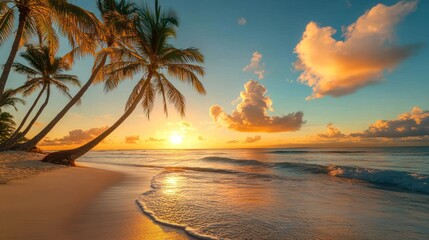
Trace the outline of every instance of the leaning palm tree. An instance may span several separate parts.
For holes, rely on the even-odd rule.
[[[33,36],[37,36],[40,42],[47,42],[53,52],[58,48],[59,43],[59,39],[55,29],[56,28],[67,37],[73,48],[86,42],[85,34],[90,33],[98,32],[97,19],[93,14],[71,3],[67,0],[0,0],[0,46],[12,35],[15,23],[18,23],[11,49],[0,77],[0,96],[2,95],[16,55],[20,46]],[[19,15],[16,21],[16,15]]]
[[[59,57],[52,57],[50,48],[46,46],[42,46],[36,47],[32,45],[27,45],[27,50],[20,56],[28,62],[28,66],[20,63],[14,63],[13,68],[15,72],[26,75],[28,79],[24,85],[17,90],[22,91],[24,96],[27,96],[33,93],[39,89],[41,89],[38,95],[30,108],[18,127],[7,142],[0,149],[4,148],[8,148],[19,142],[19,140],[27,134],[47,105],[50,98],[51,88],[55,87],[62,93],[71,98],[67,84],[76,86],[80,86],[80,83],[76,75],[65,74],[64,71],[70,70],[71,66]],[[20,132],[26,121],[37,104],[40,98],[45,93],[45,100],[35,115],[24,130]]]
[[[20,103],[24,104],[25,103],[22,99],[15,97],[15,96],[17,92],[16,90],[6,90],[0,99],[0,144],[7,140],[12,134],[14,130],[15,125],[16,125],[11,114],[3,111],[5,108],[9,108],[11,107],[17,110],[16,103]]]
[[[193,63],[204,63],[204,56],[196,48],[180,49],[176,48],[169,44],[169,40],[175,37],[178,24],[177,20],[172,12],[163,13],[156,0],[155,5],[155,11],[153,12],[147,7],[141,11],[141,19],[138,26],[138,35],[135,40],[136,43],[134,47],[130,49],[126,48],[110,49],[122,56],[122,61],[112,62],[106,66],[105,73],[105,89],[109,91],[115,88],[120,82],[137,74],[141,74],[127,102],[124,114],[110,127],[104,132],[91,141],[82,146],[75,149],[52,153],[46,156],[42,161],[47,162],[68,165],[75,165],[75,160],[90,150],[103,140],[127,119],[136,108],[138,104],[141,104],[148,118],[154,106],[155,95],[161,95],[163,102],[164,114],[168,114],[167,103],[173,104],[176,109],[183,117],[185,114],[185,98],[179,91],[170,81],[167,77],[174,77],[183,82],[189,83],[201,94],[205,94],[205,89],[203,85],[199,80],[198,75],[204,76],[204,71],[203,67]]]
[[[98,0],[97,5],[101,15],[102,21],[101,27],[102,31],[98,35],[92,36],[92,39],[97,39],[100,45],[104,47],[97,56],[94,63],[92,73],[88,80],[79,91],[61,111],[36,135],[28,141],[15,147],[17,149],[26,151],[34,148],[55,126],[79,100],[96,79],[102,79],[101,71],[105,65],[108,58],[112,52],[112,51],[105,50],[113,47],[117,47],[125,45],[128,45],[131,38],[135,33],[135,22],[137,19],[137,9],[135,5],[126,0]]]

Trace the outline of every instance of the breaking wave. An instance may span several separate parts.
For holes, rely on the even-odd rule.
[[[387,170],[367,168],[345,166],[331,165],[327,166],[315,164],[283,162],[279,163],[266,163],[255,160],[245,160],[217,157],[207,157],[202,159],[203,161],[212,162],[217,162],[233,164],[243,166],[243,165],[250,166],[268,167],[276,169],[281,168],[295,168],[304,171],[314,173],[324,173],[331,176],[351,179],[355,179],[368,182],[386,187],[391,187],[398,188],[398,190],[404,190],[429,194],[429,175],[414,173],[403,171]]]

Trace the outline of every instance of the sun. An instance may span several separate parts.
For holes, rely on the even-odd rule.
[[[183,142],[183,136],[180,135],[176,133],[174,133],[170,136],[169,140],[172,144],[177,145]]]

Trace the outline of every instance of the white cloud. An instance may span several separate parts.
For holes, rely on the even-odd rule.
[[[241,17],[237,20],[237,24],[240,25],[246,25],[247,24],[247,20],[243,17]]]

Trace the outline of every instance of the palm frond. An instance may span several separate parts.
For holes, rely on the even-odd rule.
[[[18,103],[25,104],[25,101],[22,99],[14,96],[16,95],[18,91],[16,90],[8,89],[6,90],[5,90],[3,94],[0,98],[0,112],[2,112],[2,108],[7,108],[11,107],[15,109],[17,112],[17,108],[16,106]]]
[[[203,85],[200,81],[199,79],[193,71],[189,70],[189,66],[187,65],[183,66],[179,65],[169,65],[168,64],[167,69],[168,74],[174,77],[183,82],[191,84],[197,91],[198,93],[206,95],[206,91]]]
[[[42,12],[37,14],[33,12],[33,17],[36,24],[35,24],[37,31],[41,38],[39,44],[45,44],[49,46],[50,56],[55,56],[56,53],[59,47],[59,39],[57,34],[53,26],[52,17],[50,16],[48,17],[44,14],[50,14],[45,12]]]
[[[10,36],[13,30],[14,20],[15,22],[15,17],[14,10],[9,8],[8,7],[6,11],[3,10],[1,13],[0,18],[0,45],[2,45]]]
[[[184,96],[171,82],[166,79],[164,75],[163,74],[161,79],[162,84],[167,91],[167,96],[170,103],[172,104],[182,117],[185,116],[186,105],[186,101]]]
[[[39,75],[37,74],[41,74],[39,72],[31,68],[20,63],[14,63],[12,66],[12,67],[15,72],[29,76],[29,77]]]
[[[15,124],[16,125],[11,114],[7,112],[1,112],[0,115],[0,143],[2,143],[6,141],[14,132],[15,128]]]
[[[146,76],[143,76],[133,89],[133,90],[130,95],[130,96],[127,101],[125,108],[125,112],[135,101],[139,101],[142,99],[138,99],[138,97],[142,91],[144,94],[147,90],[147,88],[152,88],[151,81],[146,79]]]
[[[128,79],[131,79],[134,75],[142,70],[143,66],[137,62],[116,62],[118,63],[113,63],[106,65],[104,70],[103,73],[105,77],[105,89],[106,91],[110,91],[117,87],[119,84],[121,82]]]
[[[62,82],[66,84],[69,84],[75,86],[81,87],[81,83],[78,77],[79,76],[74,75],[64,74],[57,74],[59,75],[54,75],[53,78]]]

